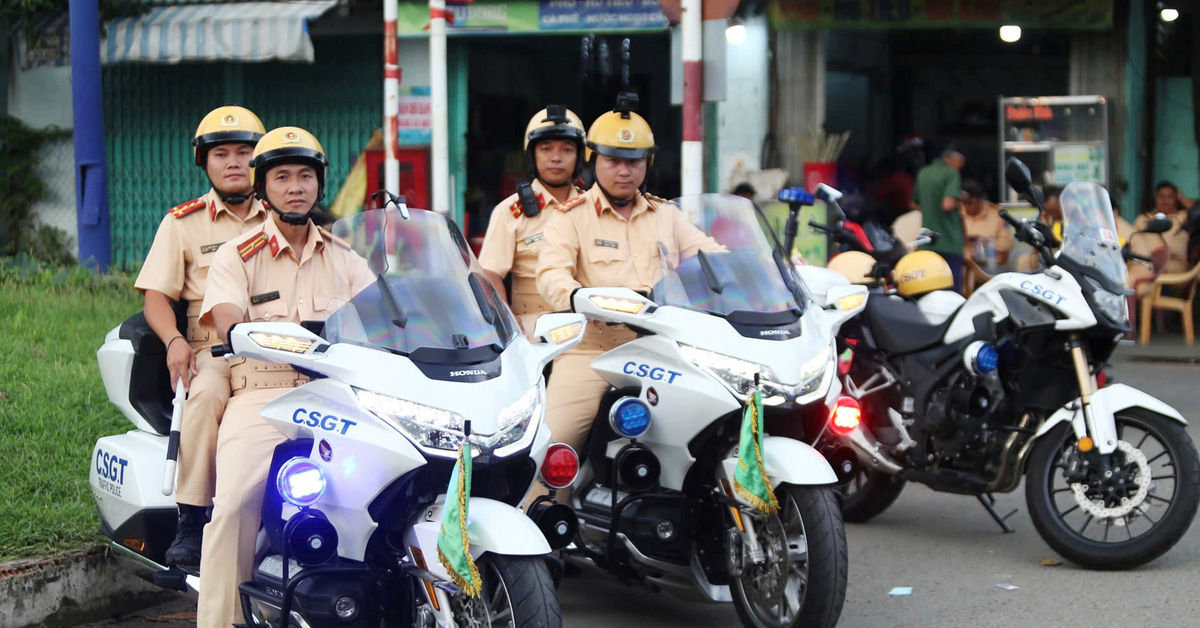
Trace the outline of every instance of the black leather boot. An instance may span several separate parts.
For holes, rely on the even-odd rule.
[[[198,566],[200,562],[201,552],[202,533],[203,527],[208,521],[206,507],[180,504],[178,510],[177,534],[165,554],[165,561],[168,566]]]

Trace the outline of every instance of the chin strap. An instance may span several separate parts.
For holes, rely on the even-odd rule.
[[[617,199],[601,184],[597,181],[598,186],[602,192],[614,207],[624,208],[634,203],[637,197],[636,194],[628,199]]]
[[[247,191],[242,193],[227,193],[217,188],[212,182],[210,177],[210,185],[226,206],[243,204],[254,195],[253,189]]]
[[[283,222],[292,225],[298,226],[306,224],[310,219],[311,211],[303,214],[296,212],[282,212],[268,202],[264,200],[264,205],[277,214]]]

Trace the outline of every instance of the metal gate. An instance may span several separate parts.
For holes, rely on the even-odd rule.
[[[114,267],[132,269],[142,263],[161,220],[169,208],[203,194],[210,186],[202,170],[195,166],[190,140],[202,115],[222,104],[241,104],[259,115],[267,129],[283,126],[299,126],[312,132],[322,143],[330,162],[324,204],[332,201],[362,148],[382,120],[382,43],[378,37],[314,37],[315,64],[267,63],[258,64],[188,63],[174,65],[118,64],[103,68],[103,88]]]

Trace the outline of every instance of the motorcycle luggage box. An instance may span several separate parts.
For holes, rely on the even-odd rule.
[[[176,508],[174,494],[165,497],[161,492],[168,438],[134,430],[124,434],[102,437],[95,445],[89,467],[89,483],[102,520],[101,530],[106,536],[136,552],[161,564],[166,549],[175,534]]]

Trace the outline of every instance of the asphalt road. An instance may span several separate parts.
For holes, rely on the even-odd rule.
[[[1061,560],[1039,537],[1026,512],[1023,489],[999,497],[998,511],[1019,510],[1009,520],[1017,532],[1004,535],[973,498],[936,493],[921,486],[909,485],[893,507],[869,523],[847,525],[850,554],[849,584],[840,627],[964,626],[1009,628],[1027,626],[1085,627],[1129,625],[1200,626],[1200,526],[1194,525],[1176,547],[1158,560],[1131,572],[1099,572],[1083,570],[1068,563],[1044,567],[1043,559]],[[638,628],[662,628],[740,625],[731,606],[687,603],[641,589],[620,585],[595,569],[564,581],[560,594],[566,626]],[[1113,372],[1115,379],[1154,394],[1194,420],[1188,431],[1198,440],[1200,366],[1177,364],[1146,364],[1119,360]],[[131,617],[90,625],[95,626],[184,626],[193,622],[168,620],[169,614],[190,611],[190,601],[182,599]],[[895,587],[912,587],[911,596],[895,597],[888,594]]]

